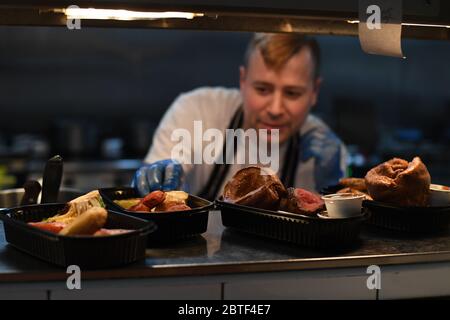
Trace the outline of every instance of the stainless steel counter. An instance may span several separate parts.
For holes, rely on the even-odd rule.
[[[252,273],[314,269],[333,269],[376,265],[398,265],[446,261],[450,261],[450,229],[439,235],[416,237],[408,237],[373,229],[366,228],[361,235],[361,239],[354,247],[341,252],[331,252],[311,250],[287,243],[252,236],[224,228],[221,223],[220,213],[214,210],[210,215],[208,230],[202,235],[181,243],[147,249],[147,258],[143,261],[126,267],[108,270],[83,271],[83,279],[120,279],[177,276],[187,276]],[[21,252],[6,243],[2,227],[0,233],[0,283],[17,282],[66,280],[67,276],[65,269],[50,265]]]

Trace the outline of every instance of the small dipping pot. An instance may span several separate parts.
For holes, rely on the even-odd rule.
[[[324,200],[327,211],[330,218],[346,218],[361,215],[362,203],[364,199],[365,195],[358,195],[350,193],[336,193],[327,195],[320,197]]]
[[[430,202],[431,206],[449,206],[450,204],[450,188],[446,186],[434,184],[430,184]]]

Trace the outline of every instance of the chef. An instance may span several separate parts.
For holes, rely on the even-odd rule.
[[[155,134],[152,145],[144,161],[144,165],[136,171],[132,185],[136,187],[142,195],[157,189],[166,190],[181,189],[208,199],[213,199],[220,195],[226,182],[240,169],[255,163],[231,161],[227,157],[230,148],[227,144],[228,139],[215,139],[215,150],[221,150],[216,162],[201,161],[198,148],[191,138],[201,130],[211,129],[226,136],[226,132],[233,130],[254,130],[265,135],[268,145],[276,137],[277,157],[277,172],[284,185],[319,191],[323,187],[335,184],[345,175],[346,163],[346,150],[344,145],[323,121],[310,113],[317,101],[322,80],[319,73],[320,65],[320,52],[318,44],[314,39],[298,34],[258,34],[254,35],[247,48],[243,64],[239,69],[239,78],[240,88],[204,87],[182,94],[174,101],[164,116]],[[180,136],[173,133],[180,132],[191,136],[188,143],[183,142],[184,152],[173,152],[180,146]],[[250,146],[260,146],[257,142],[251,141]],[[245,150],[249,152],[248,144]]]

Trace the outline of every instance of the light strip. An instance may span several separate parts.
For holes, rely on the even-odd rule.
[[[169,18],[177,18],[192,19],[199,16],[204,16],[204,13],[180,12],[147,12],[123,10],[105,9],[83,8],[68,8],[66,9],[56,9],[55,12],[60,12],[64,13],[67,17],[67,19],[81,19],[104,20],[151,20]]]
[[[450,28],[450,26],[442,25],[429,24],[425,24],[407,23],[402,23],[402,25],[411,26],[429,27],[449,28]],[[347,23],[354,24],[359,24],[360,21],[358,20],[347,20]]]

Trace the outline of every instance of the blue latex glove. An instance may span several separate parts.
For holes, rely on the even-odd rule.
[[[314,176],[317,190],[321,190],[322,188],[337,184],[339,179],[343,177],[345,173],[341,168],[341,145],[342,143],[338,137],[330,130],[313,130],[303,135],[302,137],[301,144],[301,161],[306,162],[311,158],[315,158],[315,165]]]
[[[153,191],[158,190],[169,191],[178,189],[180,186],[183,174],[183,170],[181,165],[178,161],[170,159],[166,159],[143,166],[136,171],[132,183],[132,187],[136,187],[142,197]]]

